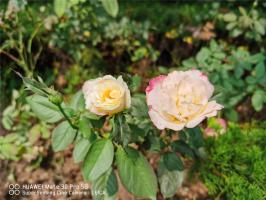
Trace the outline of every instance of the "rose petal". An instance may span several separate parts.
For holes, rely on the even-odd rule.
[[[149,81],[149,85],[147,87],[145,91],[146,91],[146,94],[150,92],[154,89],[156,85],[161,84],[162,82],[166,77],[165,75],[162,75],[158,76],[154,78]]]
[[[161,130],[162,130],[166,128],[168,128],[176,131],[181,130],[183,129],[185,124],[182,124],[172,123],[168,121],[167,121],[158,114],[158,112],[156,112],[152,109],[150,110],[148,111],[150,112],[148,112],[151,119],[151,120],[156,127]]]

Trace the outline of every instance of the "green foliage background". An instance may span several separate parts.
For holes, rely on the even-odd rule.
[[[206,142],[206,146],[208,150],[208,158],[203,163],[200,175],[205,183],[209,190],[209,193],[219,198],[224,197],[227,199],[264,199],[266,196],[265,188],[266,176],[266,170],[265,166],[266,162],[265,140],[266,134],[265,127],[265,123],[260,123],[261,128],[256,128],[257,124],[241,128],[235,124],[231,124],[227,132],[215,139],[208,139]]]
[[[132,96],[132,106],[129,112],[110,118],[112,129],[105,136],[126,147],[129,143],[140,143],[144,151],[159,153],[169,145],[172,152],[165,152],[158,162],[156,173],[161,192],[165,198],[173,196],[177,188],[181,185],[184,178],[182,171],[185,167],[182,161],[201,160],[205,156],[201,147],[205,144],[204,149],[207,153],[207,160],[202,162],[199,172],[201,178],[209,189],[209,193],[213,198],[232,199],[265,199],[266,169],[265,146],[266,136],[265,131],[266,93],[266,24],[265,1],[241,1],[189,2],[179,0],[171,1],[152,1],[80,0],[64,0],[44,1],[10,0],[0,2],[0,87],[1,93],[0,100],[1,104],[0,159],[18,161],[27,158],[30,166],[34,169],[41,165],[45,157],[41,150],[47,140],[54,137],[52,147],[54,151],[61,151],[71,143],[75,143],[73,158],[76,163],[89,159],[101,163],[100,155],[104,157],[113,147],[108,140],[100,140],[100,145],[94,145],[99,153],[91,158],[86,156],[93,143],[98,143],[97,134],[101,133],[105,119],[81,111],[84,106],[81,92],[77,92],[86,80],[107,74],[120,75],[128,82]],[[226,108],[218,115],[230,123],[227,132],[217,138],[203,140],[199,129],[178,132],[180,140],[172,141],[173,132],[167,131],[166,136],[159,139],[157,130],[152,126],[147,114],[148,109],[145,102],[145,96],[139,93],[143,92],[149,79],[160,74],[166,74],[174,70],[187,70],[196,68],[206,73],[216,89],[214,98]],[[22,81],[14,71],[18,72],[27,77],[34,76],[40,81],[37,85],[29,79],[24,79],[25,85],[37,94],[45,96],[50,91],[45,85],[54,85],[57,90],[63,93],[67,104],[62,104],[62,109],[66,109],[65,115],[73,120],[70,124],[64,121],[53,131],[54,126],[48,123],[58,122],[64,118],[59,109],[46,98],[36,95],[27,97],[30,92],[24,90]],[[93,180],[94,190],[103,189],[108,193],[104,198],[113,198],[117,189],[117,181],[110,166],[113,160],[109,160],[108,167],[99,179]],[[142,171],[147,165],[141,154],[134,158],[128,157],[127,164],[136,159],[140,164],[140,168],[132,169],[132,174],[125,173],[124,166],[119,166],[121,173],[129,178]],[[138,190],[124,180],[126,186],[140,196],[155,198],[155,182],[152,172],[148,178],[153,184],[149,192]],[[125,154],[121,148],[118,154],[109,156],[118,160]],[[77,137],[74,129],[78,127],[81,134]],[[61,132],[60,126],[67,130],[66,135]],[[202,125],[202,130],[211,125],[207,123]],[[96,169],[91,164],[83,168]],[[87,179],[95,179],[90,174],[86,174]],[[243,122],[250,124],[242,127]],[[219,132],[219,126],[214,129]],[[41,144],[35,145],[41,140]]]

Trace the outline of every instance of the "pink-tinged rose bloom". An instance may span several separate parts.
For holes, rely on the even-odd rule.
[[[217,122],[221,127],[224,131],[225,130],[227,129],[227,123],[225,119],[219,118],[218,117]]]
[[[214,87],[209,81],[206,75],[197,70],[190,70],[188,71],[175,71],[165,76],[159,76],[151,80],[148,87],[146,89],[146,97],[149,108],[149,115],[154,125],[161,130],[167,128],[174,130],[180,130],[185,127],[192,128],[196,126],[206,118],[217,115],[217,111],[222,109],[224,107],[213,100],[209,101],[214,91]]]
[[[204,133],[205,136],[210,137],[216,137],[225,133],[227,128],[227,124],[226,120],[225,120],[221,118],[213,118],[211,123],[210,127],[205,128]]]
[[[204,135],[208,137],[215,137],[219,134],[212,128],[209,128],[209,127],[204,130]]]
[[[130,92],[127,85],[123,80],[120,75],[117,79],[110,75],[106,75],[106,76],[95,79],[89,80],[84,83],[82,90],[84,95],[85,101],[86,109],[88,109],[93,113],[100,115],[112,115],[130,107],[131,101]]]

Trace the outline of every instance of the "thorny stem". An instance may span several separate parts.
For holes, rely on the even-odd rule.
[[[78,135],[78,130],[77,130],[74,138],[73,141],[75,141]]]
[[[73,124],[70,119],[65,112],[61,105],[61,102],[60,104],[56,104],[58,107],[60,111],[68,122],[73,129],[78,129],[78,127]]]

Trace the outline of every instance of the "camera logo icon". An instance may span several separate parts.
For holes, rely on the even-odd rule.
[[[14,195],[19,195],[20,194],[20,190],[18,189],[20,189],[20,185],[18,184],[9,184],[9,195],[13,196]]]

